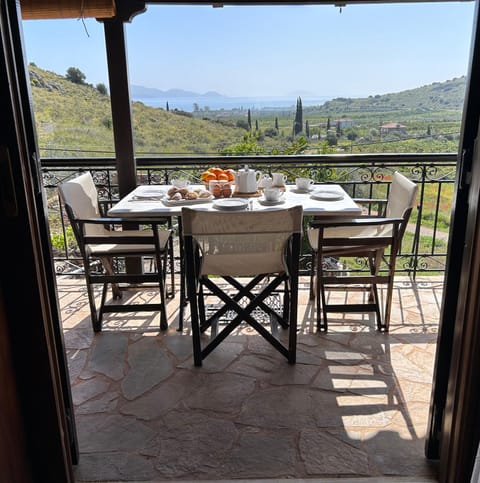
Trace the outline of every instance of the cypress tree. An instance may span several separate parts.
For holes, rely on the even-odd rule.
[[[294,126],[294,133],[295,135],[301,132],[303,125],[303,111],[301,98],[300,95],[297,99],[296,110]]]
[[[305,125],[305,133],[307,138],[311,137],[310,136],[310,133],[309,122],[310,121],[306,120]]]
[[[169,111],[169,104],[167,100],[166,105],[166,111]]]
[[[331,125],[331,121],[329,116],[327,119],[327,123],[326,128],[327,131],[330,130]]]
[[[250,132],[252,130],[252,126],[251,113],[250,109],[248,109],[247,116],[247,120]]]
[[[258,131],[259,131],[259,127],[258,120],[255,120],[255,130]]]
[[[279,129],[278,122],[278,117],[275,117],[275,128],[278,132]]]

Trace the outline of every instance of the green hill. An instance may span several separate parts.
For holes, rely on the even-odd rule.
[[[134,138],[136,156],[181,155],[216,155],[221,153],[258,154],[304,152],[308,153],[325,152],[325,141],[333,152],[456,152],[466,84],[465,76],[447,81],[400,92],[361,98],[336,98],[321,105],[303,108],[303,119],[309,123],[309,133],[301,132],[305,139],[303,144],[292,138],[292,128],[295,112],[255,111],[252,121],[252,134],[246,137],[248,126],[245,111],[228,110],[194,113],[150,107],[138,102],[132,102]],[[91,85],[74,83],[63,76],[39,68],[32,64],[29,66],[33,103],[41,157],[102,157],[114,155],[110,97]],[[387,121],[406,125],[405,133],[393,133],[387,136],[382,135],[379,128]],[[329,121],[351,118],[351,127],[333,134],[328,129]]]
[[[312,109],[320,112],[331,113],[335,113],[348,111],[349,113],[362,112],[374,113],[377,112],[404,112],[408,111],[417,113],[450,110],[455,111],[462,110],[466,86],[466,78],[464,77],[457,78],[443,82],[436,82],[432,84],[404,91],[382,95],[369,96],[368,98],[337,98],[327,102],[321,106]],[[308,111],[308,107],[304,110]]]
[[[111,156],[114,152],[110,99],[108,95],[102,95],[94,86],[73,83],[63,76],[39,68],[31,64],[29,68],[35,120],[41,157],[60,157]],[[166,111],[160,108],[148,107],[139,102],[133,102],[132,107],[134,130],[134,138],[137,155],[190,153],[203,154],[215,154],[225,147],[242,140],[246,130],[239,128],[232,122],[201,119],[194,118],[188,113],[177,111]]]

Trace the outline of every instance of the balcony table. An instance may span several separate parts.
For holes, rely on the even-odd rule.
[[[260,197],[256,196],[249,197],[250,203],[247,209],[260,210],[273,210],[279,208],[286,208],[302,204],[304,216],[357,216],[361,214],[361,209],[343,189],[340,185],[330,184],[313,185],[310,192],[298,192],[294,186],[287,185],[284,192],[285,202],[280,204],[266,206],[260,203]],[[181,224],[181,214],[183,206],[188,206],[200,210],[217,211],[213,203],[213,199],[207,202],[191,204],[187,202],[170,205],[163,202],[161,192],[165,195],[171,186],[165,185],[140,185],[117,203],[108,212],[108,216],[124,218],[131,218],[133,222],[135,218],[176,217],[178,221],[180,240],[180,250],[182,249]],[[324,201],[311,198],[311,192],[321,187],[343,193],[343,199],[336,201]],[[180,289],[179,332],[183,327],[183,307],[186,302],[186,292],[184,278],[184,258],[180,256],[180,271],[182,280]],[[190,185],[190,189],[204,187],[200,185]]]

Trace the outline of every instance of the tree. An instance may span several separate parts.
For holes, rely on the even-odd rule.
[[[66,75],[66,79],[76,84],[84,85],[85,83],[86,75],[77,68],[75,67],[69,67],[67,70]]]
[[[247,114],[247,120],[250,132],[252,130],[252,126],[251,113],[250,109],[248,109]]]
[[[244,119],[239,119],[238,121],[237,119],[236,126],[238,127],[247,130],[245,131],[249,131],[249,127],[248,122]]]
[[[278,117],[275,117],[275,128],[278,132],[279,128],[278,121]]]
[[[310,121],[306,120],[305,125],[305,134],[308,139],[310,137],[310,133],[309,122]]]
[[[327,123],[326,127],[327,133],[330,130],[331,126],[331,121],[329,116],[327,119]]]
[[[255,130],[258,131],[259,131],[259,127],[258,120],[259,119],[255,120]]]
[[[166,111],[167,111],[171,110],[169,108],[169,104],[167,100],[166,105]]]
[[[106,95],[108,94],[107,87],[102,83],[98,83],[96,86],[96,90],[102,95]]]
[[[303,123],[303,114],[302,101],[300,95],[297,99],[296,110],[293,132],[294,136],[301,132],[302,131]]]

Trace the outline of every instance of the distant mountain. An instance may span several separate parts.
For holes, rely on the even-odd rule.
[[[219,97],[225,97],[220,94],[214,91],[209,91],[203,94],[198,93],[190,91],[179,89],[170,89],[165,91],[155,88],[146,87],[137,85],[130,85],[130,91],[132,98],[136,99],[143,98],[172,98],[187,97],[204,97],[208,98]]]

